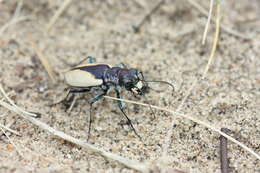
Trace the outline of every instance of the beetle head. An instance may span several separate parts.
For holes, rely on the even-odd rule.
[[[144,82],[142,72],[136,69],[130,69],[126,71],[125,72],[123,76],[122,74],[122,85],[128,90],[134,93],[135,94],[142,95],[148,92],[148,85]]]

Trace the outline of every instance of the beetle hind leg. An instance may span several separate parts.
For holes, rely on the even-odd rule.
[[[85,58],[79,62],[70,66],[74,67],[77,66],[85,62],[86,60],[87,62],[88,63],[93,64],[91,63],[96,63],[96,58],[92,57],[93,56],[89,56]]]
[[[95,57],[89,56],[85,59],[89,62],[87,63],[96,63],[97,62]]]
[[[123,104],[121,100],[117,100],[117,102],[118,106],[123,114],[126,118],[130,126],[134,132],[137,137],[142,141],[142,140],[141,136],[137,133],[130,119],[126,114],[124,110],[124,108]],[[118,89],[115,89],[117,96],[118,99],[120,99],[120,93]]]
[[[88,141],[90,137],[91,125],[93,121],[92,112],[92,108],[93,104],[103,98],[103,95],[104,97],[107,93],[107,91],[104,91],[104,93],[100,94],[89,100],[90,104],[89,119],[89,123],[88,132],[87,141]]]
[[[61,99],[60,100],[53,103],[49,104],[49,106],[53,106],[57,105],[66,101],[71,93],[70,89],[65,89],[67,90],[66,93],[65,97]]]

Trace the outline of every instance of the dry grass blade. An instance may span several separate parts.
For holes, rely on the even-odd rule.
[[[16,121],[12,120],[10,121],[9,122],[7,125],[4,126],[8,128]],[[2,134],[4,133],[0,132],[0,136],[4,135]],[[3,101],[3,100],[2,99],[2,101]]]
[[[207,35],[209,26],[211,19],[213,6],[214,4],[214,0],[210,0],[210,7],[208,15],[207,24],[206,22],[205,29],[203,35],[202,43],[204,46],[206,39]]]
[[[246,36],[232,29],[222,25],[220,25],[221,29],[226,32],[237,37],[247,40],[251,40],[254,38],[247,36]],[[188,0],[188,2],[200,12],[204,15],[206,16],[208,15],[207,10],[206,11],[203,7],[193,0]],[[215,22],[214,20],[213,22]]]
[[[211,64],[216,51],[219,35],[220,29],[220,18],[221,20],[220,11],[220,4],[218,1],[217,6],[217,10],[216,23],[216,27],[214,40],[212,48],[208,62],[203,74],[202,79],[204,79],[209,69],[210,65]]]
[[[0,123],[0,128],[4,129],[18,136],[22,136],[19,134],[20,133],[16,131],[11,129],[7,126],[5,126],[1,124]]]
[[[240,142],[228,135],[223,132],[218,128],[216,128],[209,124],[193,117],[186,115],[180,112],[173,111],[169,109],[161,107],[160,107],[153,105],[147,104],[140,102],[132,101],[130,100],[120,99],[108,96],[104,96],[105,98],[109,98],[110,99],[123,101],[123,102],[135,104],[147,107],[151,106],[152,108],[163,111],[168,112],[172,114],[176,114],[178,116],[182,117],[186,119],[188,119],[212,130],[227,138],[229,140],[235,143],[253,155],[258,159],[260,160],[260,155],[255,152],[251,149],[242,143]]]
[[[51,19],[47,26],[47,32],[49,32],[49,31],[53,25],[60,16],[62,13],[68,6],[71,2],[73,0],[67,0],[65,1],[64,1],[62,5],[60,7],[56,12],[52,18]]]
[[[20,22],[23,21],[30,19],[30,17],[26,16],[28,17],[25,16],[23,17],[16,18],[10,21],[4,25],[0,28],[0,36],[2,36],[2,34],[6,31],[9,26],[10,28],[10,26]]]
[[[15,10],[13,17],[13,19],[19,16],[23,5],[23,0],[17,0],[19,1]]]
[[[5,102],[1,101],[0,100],[0,105],[1,105],[6,108],[13,112],[17,113],[19,115],[32,123],[42,129],[49,132],[50,133],[55,136],[57,136],[65,140],[78,145],[91,151],[95,153],[97,153],[109,159],[117,161],[122,164],[123,164],[127,167],[134,169],[138,171],[145,172],[148,170],[145,164],[140,163],[136,161],[127,159],[122,157],[106,151],[96,147],[93,145],[87,143],[82,140],[75,138],[55,129],[40,121],[21,112],[12,106]]]
[[[173,132],[172,128],[174,124],[174,120],[172,121],[167,133],[165,142],[163,146],[162,153],[162,157],[166,157],[166,156],[168,153],[168,148],[170,147],[172,134]],[[182,108],[188,97],[189,96],[196,85],[198,81],[197,79],[194,79],[191,86],[183,98],[177,109],[174,113],[173,115],[178,112],[180,112]]]
[[[219,33],[220,19],[220,3],[218,3],[217,10],[216,27],[215,37],[214,40],[213,45],[210,56],[208,60],[207,66],[206,67],[204,71],[202,79],[204,79],[215,54],[216,49],[218,40]],[[174,126],[174,122],[173,120],[169,129],[166,137],[166,141],[163,146],[162,158],[166,156],[168,152],[167,151],[170,146],[171,137],[173,132],[172,130],[173,124]],[[180,112],[189,95],[190,95],[192,91],[197,84],[199,80],[198,79],[194,79],[191,86],[187,92],[186,93],[180,104],[177,109],[176,112]]]
[[[38,58],[39,58],[40,62],[42,63],[44,67],[51,79],[54,84],[55,82],[56,84],[57,80],[54,73],[52,68],[48,60],[46,59],[48,58],[45,58],[42,52],[36,45],[37,44],[32,41],[31,43],[32,47],[36,53]]]
[[[98,153],[103,156],[107,158],[112,160],[117,161],[125,166],[141,172],[146,172],[148,171],[148,167],[146,165],[139,162],[122,157],[106,151],[96,147],[81,140],[68,135],[63,132],[57,130],[38,120],[30,116],[28,116],[28,112],[24,111],[25,112],[21,112],[19,108],[18,110],[16,105],[16,107],[12,106],[5,102],[0,100],[0,105],[13,112],[14,112],[32,123],[42,129],[49,132],[50,133],[55,136],[57,136],[65,140],[78,145],[91,151],[95,153]],[[3,93],[5,97],[7,95],[0,85],[1,91]],[[10,97],[6,99],[10,100]]]
[[[20,0],[18,3],[14,13],[10,21],[4,25],[0,28],[0,36],[12,25],[25,20],[29,19],[31,17],[27,17],[23,16],[19,17],[21,9],[23,4],[23,0]]]
[[[26,159],[20,150],[8,135],[7,135],[2,127],[0,127],[1,130],[4,135],[5,133],[6,138],[7,137],[9,141],[14,147],[18,153],[22,158]]]

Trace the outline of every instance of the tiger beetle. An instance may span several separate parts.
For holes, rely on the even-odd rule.
[[[91,125],[92,121],[92,105],[96,102],[103,98],[108,92],[114,89],[116,93],[116,97],[119,99],[121,98],[120,93],[123,88],[129,91],[135,96],[144,96],[144,94],[148,92],[149,87],[147,83],[150,82],[159,82],[167,84],[174,88],[172,84],[164,81],[145,81],[142,71],[134,68],[128,68],[122,63],[115,67],[109,65],[104,63],[96,63],[96,58],[89,56],[82,61],[79,65],[73,68],[69,71],[65,73],[65,81],[68,86],[68,93],[65,99],[72,93],[80,93],[98,91],[102,92],[89,100],[90,106],[90,111],[88,133],[87,141],[90,136]],[[128,123],[136,135],[141,139],[141,138],[136,131],[129,117],[125,113],[123,104],[121,100],[117,100],[117,104],[120,110],[128,121]],[[88,64],[80,64],[87,59]]]

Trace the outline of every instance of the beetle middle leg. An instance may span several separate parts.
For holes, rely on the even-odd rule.
[[[87,141],[88,141],[90,137],[91,125],[93,120],[92,115],[92,105],[99,100],[103,98],[103,95],[104,97],[107,93],[107,90],[103,90],[103,93],[100,94],[89,100],[90,104],[90,107],[89,120],[88,134]]]
[[[140,135],[139,136],[135,129],[131,121],[127,115],[126,114],[124,110],[123,104],[121,100],[118,100],[117,101],[118,106],[123,114],[126,118],[130,126],[133,130],[136,135],[136,137],[137,135],[142,142],[142,139]],[[122,97],[120,97],[120,93],[119,89],[115,88],[117,89],[115,89],[117,97],[119,99]]]

